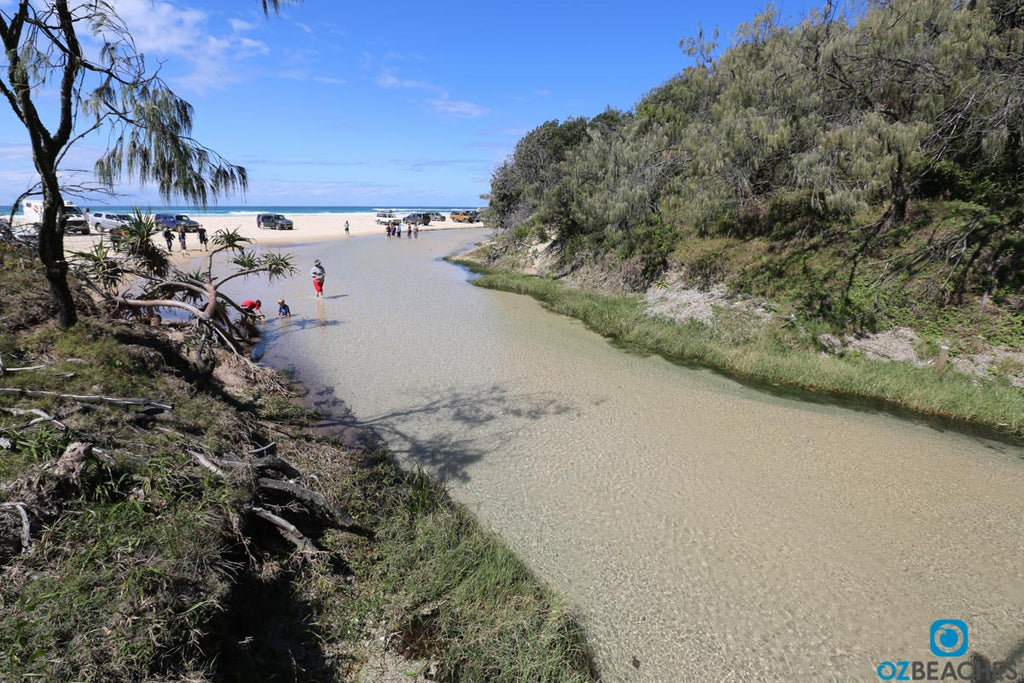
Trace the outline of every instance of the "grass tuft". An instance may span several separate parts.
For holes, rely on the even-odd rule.
[[[1018,439],[1024,438],[1024,393],[1004,382],[981,381],[956,372],[914,367],[906,363],[880,363],[856,356],[824,356],[814,346],[815,335],[804,329],[769,325],[754,333],[730,320],[719,329],[697,322],[678,323],[646,314],[639,297],[599,294],[569,287],[554,281],[486,267],[474,262],[455,261],[481,275],[472,281],[478,286],[529,295],[541,301],[551,311],[579,319],[596,332],[629,346],[713,368],[742,380],[806,391],[807,398],[829,396],[844,400],[856,399],[874,407],[895,409],[985,429]]]

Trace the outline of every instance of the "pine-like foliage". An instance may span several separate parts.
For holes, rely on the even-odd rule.
[[[495,174],[493,188],[504,200],[491,204],[497,225],[506,229],[529,224],[566,249],[664,260],[663,248],[650,249],[649,240],[693,236],[772,239],[784,235],[847,232],[861,242],[854,251],[859,258],[883,234],[905,223],[912,201],[935,198],[964,200],[989,217],[983,238],[988,250],[999,249],[999,231],[1018,229],[1022,214],[1022,163],[1024,159],[1024,11],[1016,0],[888,0],[862,3],[842,11],[830,3],[791,26],[782,25],[771,8],[738,29],[734,43],[715,58],[717,46],[702,36],[682,43],[697,63],[639,100],[633,112],[600,115],[584,123],[586,135],[565,154],[548,154],[542,182],[524,182],[523,151],[549,148],[534,131]]]
[[[40,181],[21,196],[42,195],[44,204],[39,225],[39,254],[64,327],[75,323],[76,311],[66,280],[68,268],[63,249],[65,193],[112,192],[115,183],[123,177],[155,185],[165,199],[176,197],[201,206],[218,194],[247,188],[246,169],[232,164],[192,137],[193,107],[173,93],[154,71],[149,70],[114,2],[99,0],[72,3],[67,0],[23,0],[0,7],[0,39],[5,53],[0,65],[0,94],[23,125]],[[109,135],[107,150],[95,164],[96,183],[79,184],[69,189],[63,161],[77,143],[103,131]],[[264,11],[278,10],[284,0],[259,0]]]

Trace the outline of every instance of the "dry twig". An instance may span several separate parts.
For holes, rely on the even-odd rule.
[[[42,410],[37,408],[30,409],[8,408],[3,408],[3,410],[14,415],[26,415],[30,414],[38,416],[37,417],[25,423],[4,429],[4,431],[8,431],[24,429],[33,426],[38,423],[48,421],[52,422],[63,430],[67,431],[67,426],[54,417]]]

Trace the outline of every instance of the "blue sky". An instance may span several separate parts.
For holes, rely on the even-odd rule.
[[[220,197],[219,204],[278,205],[481,205],[494,169],[512,152],[518,139],[546,120],[596,115],[608,106],[628,110],[645,94],[690,64],[678,46],[680,39],[719,27],[726,42],[737,26],[765,8],[764,2],[725,0],[715,3],[601,1],[582,3],[524,1],[491,5],[461,2],[390,2],[386,4],[310,0],[285,6],[280,14],[264,17],[256,0],[116,0],[114,4],[152,66],[160,65],[162,77],[196,109],[194,136],[249,172],[250,188],[246,196]],[[26,187],[32,172],[25,132],[6,108],[0,110],[0,204],[7,204]],[[93,138],[71,155],[71,165],[89,169],[101,150],[102,140]],[[127,184],[117,189],[130,195],[107,203],[160,203],[153,190]],[[775,5],[788,22],[820,3],[791,0]],[[13,0],[0,0],[0,11],[11,11]]]

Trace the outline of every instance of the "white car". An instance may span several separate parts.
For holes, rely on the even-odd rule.
[[[89,214],[90,223],[93,229],[99,232],[108,232],[111,230],[129,225],[131,220],[127,214],[118,214],[106,212],[93,212]]]

